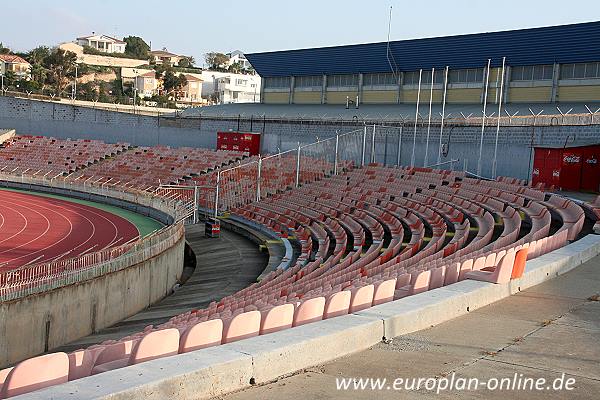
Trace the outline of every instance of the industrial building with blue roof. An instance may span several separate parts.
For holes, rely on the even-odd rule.
[[[600,21],[576,24],[486,33],[352,45],[246,54],[247,58],[263,80],[261,102],[272,104],[341,104],[355,101],[364,104],[390,104],[423,102],[465,104],[481,104],[486,97],[489,102],[497,102],[501,96],[506,103],[600,102]]]

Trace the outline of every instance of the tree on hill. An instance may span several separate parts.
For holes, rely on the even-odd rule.
[[[0,54],[10,54],[11,52],[10,48],[4,47],[2,42],[0,42]]]
[[[169,93],[173,92],[175,100],[177,99],[177,93],[181,88],[187,84],[187,79],[182,73],[178,76],[174,73],[172,69],[168,69],[164,74],[163,79],[163,87],[165,92]]]
[[[57,48],[53,50],[45,60],[45,68],[49,71],[48,76],[48,80],[50,84],[54,84],[57,93],[61,93],[65,86],[65,79],[74,76],[75,67],[77,58],[76,54],[72,52],[62,50]]]
[[[25,57],[31,65],[30,73],[31,73],[32,80],[38,82],[43,89],[46,82],[48,71],[44,64],[46,60],[50,55],[51,53],[50,49],[46,46],[39,46],[39,47],[32,49]]]
[[[139,59],[143,59],[147,60],[149,57],[150,46],[140,37],[134,36],[130,36],[122,38],[126,43],[125,54],[126,54],[133,58]]]
[[[195,65],[195,61],[194,57],[190,56],[189,57],[185,57],[180,60],[178,64],[179,67],[188,68],[193,67],[194,63]]]
[[[229,66],[228,71],[233,73],[237,73],[237,74],[241,73],[243,68],[241,63],[239,61],[233,63]]]
[[[220,69],[224,67],[224,65],[228,63],[229,59],[226,54],[215,52],[210,52],[205,54],[205,59],[206,63],[210,68],[215,70]]]

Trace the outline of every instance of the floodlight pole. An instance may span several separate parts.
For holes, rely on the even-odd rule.
[[[413,139],[413,145],[411,159],[411,167],[415,167],[415,157],[416,137],[418,120],[419,112],[420,94],[421,90],[422,74],[423,69],[419,69],[419,73],[418,90],[417,95],[416,108],[414,128]]]
[[[445,117],[445,112],[447,92],[449,67],[446,65],[445,72],[444,85],[444,89],[442,103],[442,112],[441,119],[440,134],[439,143],[438,156],[437,163],[439,164],[441,163],[442,149],[442,140],[444,127]]]
[[[477,175],[481,176],[482,170],[482,162],[483,144],[485,127],[486,111],[488,92],[489,80],[491,61],[491,59],[488,59],[486,77],[485,82],[485,86],[483,104],[483,108],[482,123],[480,143],[478,163],[477,166]]]
[[[435,68],[433,67],[431,71],[431,79],[430,92],[429,107],[428,124],[426,137],[426,141],[424,161],[424,166],[428,166],[428,152],[430,132],[431,124],[432,112],[432,108],[433,94],[434,84]]]
[[[498,142],[500,126],[500,120],[502,107],[504,84],[505,67],[506,57],[503,57],[502,62],[502,73],[500,86],[499,103],[496,132],[495,141],[494,154],[492,172],[492,179],[496,179],[497,167],[497,154]],[[496,91],[497,93],[497,86]]]
[[[362,146],[362,155],[361,166],[365,167],[366,148],[367,127],[366,124],[365,124],[364,128]]]

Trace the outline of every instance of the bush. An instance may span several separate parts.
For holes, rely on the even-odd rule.
[[[135,57],[130,54],[122,53],[108,53],[102,52],[96,49],[86,45],[84,45],[83,48],[83,52],[84,54],[95,55],[112,57],[119,58],[137,59],[144,60],[148,60],[145,58]]]

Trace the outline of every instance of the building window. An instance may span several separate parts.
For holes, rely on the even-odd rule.
[[[484,77],[484,68],[474,68],[472,69],[466,69],[450,70],[449,75],[449,83],[483,83]]]
[[[370,74],[363,74],[363,86],[373,87],[374,86],[384,86],[397,85],[398,80],[396,75],[392,73],[374,73]]]
[[[404,85],[418,85],[419,81],[419,71],[412,71],[404,73]],[[421,85],[427,84],[427,85],[431,84],[432,70],[422,70]],[[435,70],[434,79],[434,84],[443,84],[445,71],[441,69]]]
[[[327,81],[327,87],[354,87],[358,86],[358,75],[350,74],[346,74],[342,75],[332,75],[328,76]]]
[[[552,80],[553,76],[553,65],[537,65],[535,66],[521,66],[513,67],[511,71],[511,81],[522,81],[545,80]]]
[[[589,79],[600,78],[600,62],[594,62],[590,63],[568,64],[561,65],[560,75],[561,79]]]
[[[289,88],[290,86],[290,77],[267,77],[266,79],[265,77],[265,82],[264,87],[267,88]]]
[[[295,87],[300,88],[318,88],[322,87],[322,76],[320,75],[316,75],[314,76],[301,76],[295,77]]]

